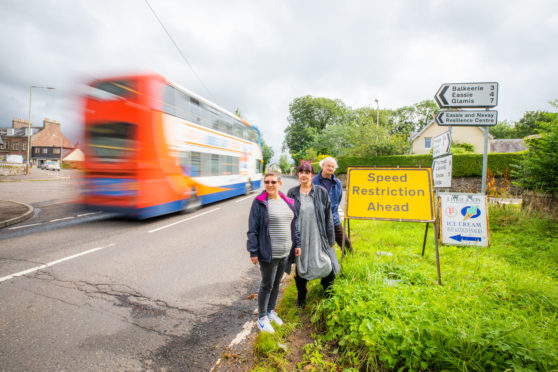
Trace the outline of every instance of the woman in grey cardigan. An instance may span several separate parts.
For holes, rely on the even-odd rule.
[[[314,279],[321,278],[321,284],[326,292],[339,271],[339,265],[333,245],[335,244],[335,237],[330,199],[327,190],[321,186],[312,184],[313,169],[310,163],[303,161],[297,169],[297,173],[300,185],[292,188],[288,192],[287,196],[294,200],[296,214],[298,218],[297,225],[301,241],[301,255],[296,258],[296,268],[295,281],[298,292],[298,306],[304,307],[306,302],[307,288],[307,282]]]

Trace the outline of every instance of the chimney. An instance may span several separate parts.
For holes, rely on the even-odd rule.
[[[46,129],[50,127],[51,128],[54,130],[60,131],[60,122],[55,121],[57,120],[52,120],[47,118],[43,120],[43,128]]]
[[[13,119],[12,124],[12,128],[16,129],[21,128],[27,128],[29,125],[29,121],[27,120],[19,119],[15,118],[17,119]]]

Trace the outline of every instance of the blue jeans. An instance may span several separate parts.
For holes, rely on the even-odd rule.
[[[278,295],[280,282],[284,273],[288,258],[288,257],[278,259],[274,259],[269,263],[259,261],[262,279],[258,295],[258,317],[260,318],[267,315],[271,311],[275,309]]]

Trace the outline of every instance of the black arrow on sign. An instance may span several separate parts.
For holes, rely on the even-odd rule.
[[[436,119],[436,121],[439,125],[443,125],[444,124],[443,119],[443,115],[446,113],[443,111],[439,113],[438,113],[435,119]]]
[[[447,107],[449,104],[447,100],[446,100],[444,96],[446,91],[449,89],[449,85],[444,85],[438,92],[435,97],[440,107]]]

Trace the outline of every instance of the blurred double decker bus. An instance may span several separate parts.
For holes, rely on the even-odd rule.
[[[262,155],[261,138],[258,129],[224,109],[184,88],[179,86],[156,74],[145,74],[92,81],[88,86],[84,104],[84,137],[85,145],[84,178],[81,201],[88,208],[119,213],[134,218],[143,219],[187,209],[193,209],[201,205],[248,193],[261,187],[262,171]]]

